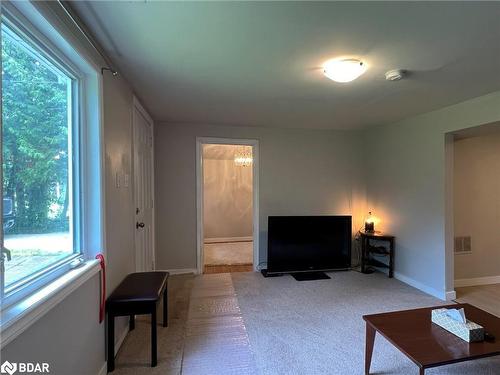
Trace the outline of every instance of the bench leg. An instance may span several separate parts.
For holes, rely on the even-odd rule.
[[[130,315],[129,326],[129,331],[131,331],[135,329],[135,315]]]
[[[163,327],[168,327],[168,295],[167,290],[165,290],[163,296]]]
[[[151,316],[151,367],[155,367],[157,364],[157,325],[156,308],[153,309]]]
[[[114,357],[114,316],[110,313],[108,311],[108,348],[107,352],[108,357],[107,362],[107,368],[108,372],[110,372],[114,371],[115,366]]]

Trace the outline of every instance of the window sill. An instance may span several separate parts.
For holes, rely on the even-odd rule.
[[[3,349],[7,344],[13,340],[65,298],[93,276],[100,271],[99,260],[90,260],[78,268],[71,270],[47,285],[35,293],[30,295],[2,311],[0,320],[1,348]]]

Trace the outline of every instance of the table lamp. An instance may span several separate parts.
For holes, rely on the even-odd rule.
[[[368,214],[367,218],[365,220],[365,232],[367,232],[371,233],[375,232],[374,223],[374,216],[373,218],[371,210]]]

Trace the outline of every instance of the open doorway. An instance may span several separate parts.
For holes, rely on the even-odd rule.
[[[198,184],[198,272],[205,273],[248,272],[254,270],[257,257],[256,228],[258,224],[255,204],[257,193],[256,173],[257,163],[257,141],[233,140],[199,139],[198,150],[199,155]]]
[[[500,200],[498,194],[500,188],[500,122],[477,127],[454,133],[453,148],[453,221],[454,243],[454,284],[458,301],[474,305],[500,317],[500,230]]]

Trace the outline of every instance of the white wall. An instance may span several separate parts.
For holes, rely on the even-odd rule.
[[[455,279],[470,279],[494,276],[500,276],[500,128],[499,132],[481,136],[457,140],[454,145],[454,222],[455,236],[471,236],[472,244],[472,253],[455,255]]]
[[[122,182],[125,174],[132,176],[132,122],[133,93],[125,80],[120,77],[114,77],[110,74],[105,74],[103,96],[104,120],[105,160],[106,216],[107,284],[107,291],[108,295],[114,290],[127,274],[135,272],[135,253],[134,242],[135,220],[135,207],[133,197],[133,186],[126,187],[121,183],[119,189],[116,185],[116,177],[118,173]],[[116,318],[115,329],[116,342],[128,326],[128,317]],[[132,177],[128,181],[133,181]]]
[[[252,185],[252,172],[253,170],[251,166],[236,166],[234,160],[212,159],[203,158],[203,167],[204,185],[203,189],[204,199],[204,234],[205,238],[222,238],[251,237],[253,234],[253,217],[252,202],[253,198]]]
[[[2,362],[6,360],[13,362],[48,362],[50,367],[50,375],[97,375],[104,364],[105,358],[104,325],[98,323],[99,317],[99,275],[95,275],[51,310],[19,336],[2,349],[1,354]]]
[[[368,206],[381,220],[379,227],[385,231],[393,233],[396,237],[395,269],[397,277],[431,294],[444,298],[447,292],[453,291],[453,262],[452,231],[446,231],[445,218],[450,209],[446,206],[445,133],[465,128],[497,121],[500,119],[500,92],[497,92],[396,123],[369,129],[365,134],[365,146],[368,151],[367,158],[367,188]]]
[[[283,129],[185,124],[159,124],[156,128],[155,138],[156,162],[155,171],[156,185],[157,263],[159,269],[177,269],[196,268],[196,175],[195,171],[196,137],[214,137],[258,139],[260,152],[260,187],[259,218],[260,262],[265,261],[267,256],[267,216],[272,215],[350,214],[355,212],[361,200],[353,201],[353,187],[361,186],[361,139],[358,132]],[[355,225],[360,225],[359,215],[355,215]],[[357,187],[354,192],[361,197],[362,193]]]

